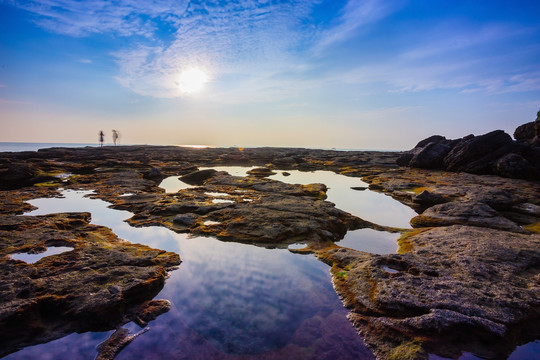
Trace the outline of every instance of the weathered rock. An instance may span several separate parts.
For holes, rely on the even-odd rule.
[[[510,136],[500,129],[486,134],[462,141],[455,145],[444,159],[444,164],[446,169],[452,171],[466,171],[470,169],[476,170],[473,164],[480,160],[484,163],[481,166],[488,162],[498,158],[501,149],[513,143]]]
[[[149,179],[155,181],[160,181],[165,177],[161,171],[157,168],[154,167],[149,170],[145,172],[143,176],[145,179]]]
[[[253,176],[260,177],[266,177],[277,174],[271,168],[263,167],[259,168],[255,168],[248,171],[247,173]]]
[[[390,358],[400,346],[411,346],[416,343],[414,359],[427,358],[427,352],[434,352],[442,356],[454,358],[463,351],[471,351],[501,358],[527,337],[521,330],[534,323],[538,332],[540,316],[539,307],[540,235],[529,235],[490,229],[457,225],[424,230],[412,234],[402,241],[408,244],[409,252],[395,255],[372,255],[348,249],[332,248],[318,252],[320,257],[331,264],[335,288],[342,298],[346,307],[351,310],[350,318],[380,358]]]
[[[426,227],[456,225],[458,224],[484,227],[516,232],[525,232],[522,228],[515,223],[503,216],[488,205],[483,203],[471,201],[456,201],[433,206],[424,211],[422,214],[411,219],[411,225],[414,227]]]
[[[204,184],[204,182],[214,176],[218,173],[216,170],[212,169],[204,169],[206,170],[201,170],[190,173],[180,177],[179,179],[184,182],[191,185],[200,185]]]
[[[530,122],[517,127],[513,135],[516,140],[520,142],[529,143],[533,142],[534,138],[537,134],[535,132],[535,121]]]
[[[511,153],[506,155],[505,155],[495,162],[495,167],[494,172],[502,176],[513,178],[534,178],[538,177],[538,171],[524,158],[520,154]]]
[[[535,124],[531,123],[519,128],[515,131],[520,142],[513,141],[511,137],[502,130],[498,130],[479,136],[469,135],[461,139],[449,140],[439,135],[432,136],[419,142],[415,148],[403,153],[396,161],[399,166],[406,166],[430,169],[443,169],[451,171],[466,172],[477,174],[494,174],[505,177],[535,179],[540,177],[540,149],[534,150],[537,145],[536,140],[527,140],[534,131]],[[534,139],[539,138],[535,135]]]
[[[413,197],[412,200],[414,202],[422,205],[429,206],[440,204],[444,203],[448,201],[445,197],[439,194],[429,192],[428,190],[424,190],[419,194]]]
[[[133,245],[118,239],[108,228],[88,224],[91,216],[87,213],[73,213],[42,216],[13,216],[5,215],[0,217],[0,327],[0,357],[22,347],[48,341],[75,332],[111,330],[124,322],[129,309],[155,296],[163,287],[168,268],[172,269],[180,263],[179,255],[141,245]],[[73,247],[72,251],[45,257],[32,264],[10,258],[9,254],[24,252],[40,252],[51,246],[62,246]]]
[[[420,149],[412,158],[409,163],[409,166],[422,168],[435,169],[443,167],[443,160],[452,148],[448,145],[439,143],[430,142],[425,146]]]
[[[95,360],[113,360],[121,351],[124,348],[131,343],[134,339],[148,331],[149,329],[147,328],[135,334],[130,334],[128,329],[123,328],[119,328],[104,342],[97,346],[98,354]]]
[[[196,223],[199,216],[199,215],[192,213],[186,213],[184,214],[180,214],[174,217],[173,222],[177,224],[188,226],[192,226]]]

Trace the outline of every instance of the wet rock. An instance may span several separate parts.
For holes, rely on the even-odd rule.
[[[127,321],[126,316],[130,308],[154,297],[163,287],[167,271],[180,264],[179,255],[141,245],[134,245],[118,239],[108,228],[88,224],[91,216],[87,213],[74,213],[39,216],[15,216],[5,215],[0,217],[0,327],[0,357],[22,347],[52,340],[76,332],[110,330]],[[32,264],[10,259],[7,255],[14,253],[29,252],[49,246],[63,246],[74,247],[72,251],[45,257]]]
[[[277,174],[272,169],[265,167],[263,168],[255,168],[251,170],[250,169],[247,173],[253,176],[260,177],[266,177]]]
[[[351,187],[351,189],[359,191],[363,191],[368,189],[368,187],[362,186],[354,186],[356,187]]]
[[[455,201],[433,206],[424,211],[422,214],[411,219],[411,226],[416,227],[445,226],[458,224],[484,227],[516,232],[525,232],[517,224],[506,218],[488,205],[483,203],[471,201]]]
[[[149,329],[147,328],[135,334],[130,334],[128,329],[123,328],[119,328],[104,342],[99,345],[97,349],[98,354],[95,360],[113,360],[121,351],[123,349],[133,341],[134,339],[148,331]]]
[[[191,185],[200,185],[204,184],[205,181],[211,178],[217,174],[218,173],[216,170],[212,169],[204,169],[206,170],[201,170],[190,173],[180,177],[179,179],[184,182]]]
[[[197,222],[199,215],[191,213],[187,213],[185,214],[181,214],[174,217],[173,222],[177,224],[188,226],[192,226]]]

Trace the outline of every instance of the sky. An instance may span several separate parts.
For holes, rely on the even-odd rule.
[[[106,133],[105,142],[112,142],[112,129],[118,129],[124,144],[189,144],[219,146],[279,146],[352,149],[407,150],[422,139],[437,133],[453,139],[470,134],[480,135],[499,128],[512,135],[517,126],[535,119],[540,106],[540,1],[454,0],[237,0],[233,1],[147,0],[38,0],[0,0],[0,142],[54,142],[95,143],[101,129]],[[186,74],[196,74],[195,84],[186,84]]]

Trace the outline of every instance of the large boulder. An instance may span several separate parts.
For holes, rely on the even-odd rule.
[[[462,171],[471,167],[470,164],[480,159],[487,161],[493,160],[499,150],[506,147],[513,142],[512,138],[502,130],[496,130],[484,135],[478,136],[459,142],[448,154],[444,160],[445,169],[452,171]]]
[[[469,135],[459,139],[451,140],[439,135],[429,137],[419,142],[416,147],[403,153],[396,161],[398,165],[429,169],[440,169],[449,171],[464,172],[483,175],[488,174],[493,174],[505,177],[535,179],[540,178],[540,147],[535,146],[536,143],[540,144],[538,133],[540,133],[540,121],[524,125],[516,130],[515,137],[521,141],[514,141],[508,134],[501,130],[496,130],[480,136]]]

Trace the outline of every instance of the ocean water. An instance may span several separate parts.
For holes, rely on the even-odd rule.
[[[97,143],[42,143],[20,142],[0,142],[0,152],[13,152],[32,151],[36,151],[40,149],[46,148],[57,147],[82,147],[91,146],[96,147],[100,145],[96,142]]]

